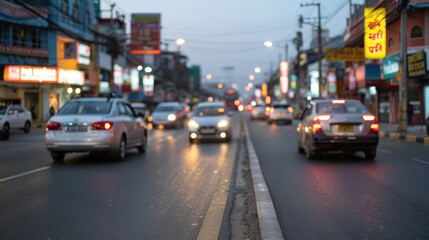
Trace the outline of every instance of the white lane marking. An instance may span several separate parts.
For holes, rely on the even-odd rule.
[[[32,174],[37,172],[44,171],[48,169],[50,169],[50,167],[42,167],[37,169],[36,169],[22,173],[18,174],[8,177],[1,179],[0,178],[0,183],[8,181],[14,179],[24,176]]]
[[[377,151],[387,154],[391,154],[392,152],[378,148]]]
[[[418,162],[429,165],[429,162],[415,158],[414,158],[411,160]]]

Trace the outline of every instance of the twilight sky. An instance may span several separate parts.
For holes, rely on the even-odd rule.
[[[322,28],[329,29],[331,37],[344,33],[346,25],[346,19],[349,15],[349,0],[247,0],[137,0],[101,0],[102,10],[109,9],[109,5],[115,2],[119,12],[126,15],[126,20],[129,30],[131,13],[161,13],[161,40],[169,43],[169,51],[177,50],[177,45],[172,40],[182,38],[187,42],[180,49],[188,58],[189,65],[201,65],[203,81],[214,81],[229,84],[236,82],[240,84],[249,82],[248,76],[254,73],[256,84],[264,81],[270,72],[277,68],[279,57],[284,58],[287,44],[289,60],[297,55],[295,47],[291,41],[296,35],[296,31],[302,31],[304,40],[304,48],[308,48],[313,28],[310,24],[306,24],[300,29],[298,23],[298,16],[303,15],[305,22],[317,23],[318,12],[316,6],[301,7],[300,4],[321,3]],[[265,47],[263,43],[268,40],[272,41],[275,46],[271,48]],[[263,71],[257,75],[254,71],[254,67],[260,67]],[[362,4],[364,0],[353,0],[352,4]],[[204,79],[209,72],[214,77],[210,80]]]

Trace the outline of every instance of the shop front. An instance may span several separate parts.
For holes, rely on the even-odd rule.
[[[84,73],[81,71],[64,69],[55,67],[27,66],[22,65],[5,65],[3,73],[3,80],[0,85],[0,104],[5,105],[13,103],[21,104],[32,112],[34,123],[40,123],[45,122],[63,106],[68,101],[72,98],[80,95],[84,80]]]

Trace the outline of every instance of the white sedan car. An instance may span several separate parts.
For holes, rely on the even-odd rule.
[[[230,115],[224,103],[220,102],[203,102],[197,104],[194,108],[191,118],[188,123],[189,137],[190,144],[198,140],[208,139],[221,140],[228,142],[231,140],[232,136],[231,137],[232,131],[231,132],[232,121]]]
[[[62,162],[66,153],[77,152],[90,152],[111,153],[118,160],[124,160],[125,158],[127,149],[136,147],[140,153],[145,153],[147,145],[147,127],[141,115],[137,114],[128,102],[122,99],[116,98],[94,98],[77,98],[70,101],[60,109],[58,113],[49,120],[46,126],[46,133],[45,137],[47,150],[48,148],[54,161],[58,162]]]
[[[9,139],[10,134],[10,130],[22,130],[26,133],[29,133],[31,128],[32,116],[30,111],[26,109],[22,106],[18,104],[14,104],[7,106],[0,106],[0,137],[6,140]]]

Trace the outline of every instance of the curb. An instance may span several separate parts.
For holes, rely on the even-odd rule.
[[[418,136],[411,134],[402,134],[397,132],[381,131],[379,133],[380,138],[381,137],[386,138],[394,140],[399,140],[407,142],[412,142],[421,143],[427,145],[429,145],[429,137],[424,137]]]
[[[249,157],[250,167],[256,201],[260,233],[263,240],[284,240],[278,220],[269,191],[264,178],[260,165],[259,160],[256,153],[252,142],[250,138],[248,129],[247,124],[243,122],[246,139],[247,152]]]

